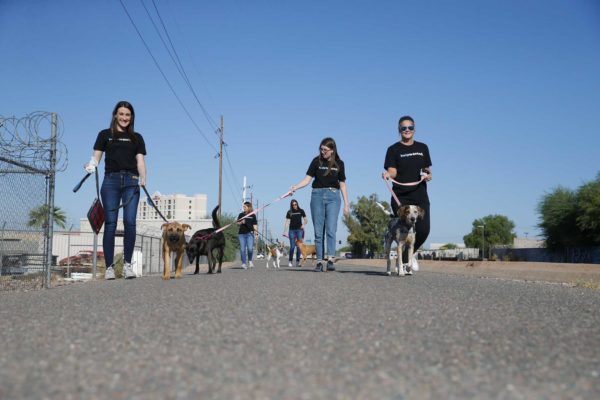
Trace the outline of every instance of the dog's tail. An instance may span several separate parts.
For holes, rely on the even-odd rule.
[[[391,210],[386,209],[384,205],[378,202],[376,202],[377,206],[379,206],[383,212],[387,214],[388,215],[392,216],[393,214]]]
[[[220,224],[218,217],[218,213],[217,212],[219,208],[218,204],[213,210],[212,212],[213,228],[218,229],[221,227]]]

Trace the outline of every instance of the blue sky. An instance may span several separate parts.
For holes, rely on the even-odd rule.
[[[350,200],[374,193],[387,200],[389,195],[380,175],[386,148],[398,140],[397,119],[406,113],[416,118],[416,139],[429,144],[435,177],[429,186],[432,228],[428,243],[461,242],[474,220],[489,214],[502,214],[514,221],[517,235],[538,235],[536,205],[545,193],[560,185],[573,189],[594,178],[599,170],[600,131],[596,118],[600,109],[600,4],[595,0],[483,1],[222,1],[218,2],[154,0],[194,91],[213,122],[209,122],[168,55],[140,1],[122,0],[150,49],[193,121],[187,116],[142,43],[119,0],[77,1],[32,1],[0,0],[0,43],[2,50],[0,116],[22,116],[38,110],[57,112],[64,125],[62,140],[68,149],[68,168],[57,176],[56,202],[77,227],[95,194],[90,182],[76,195],[70,190],[81,177],[98,131],[108,126],[113,105],[124,98],[136,107],[136,130],[143,134],[147,144],[148,190],[166,193],[207,193],[210,208],[217,203],[218,173],[216,123],[224,115],[228,159],[224,162],[224,212],[238,213],[242,180],[245,174],[260,205],[272,200],[302,178],[323,137],[334,136],[346,165]],[[289,200],[265,209],[274,234],[280,234]],[[295,194],[302,208],[309,210],[310,188],[305,188]],[[151,0],[143,0],[157,24],[161,24]],[[338,235],[343,241],[347,233],[340,220]]]

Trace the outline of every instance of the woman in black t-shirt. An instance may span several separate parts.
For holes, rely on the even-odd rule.
[[[127,279],[136,277],[131,264],[136,238],[136,220],[140,191],[139,187],[145,185],[146,175],[145,155],[146,151],[144,139],[140,134],[134,131],[135,112],[132,105],[125,101],[119,101],[113,110],[110,128],[99,132],[94,147],[94,151],[90,162],[84,166],[88,173],[94,172],[105,152],[105,173],[101,189],[102,202],[105,212],[105,219],[103,241],[103,248],[106,266],[105,279],[110,280],[115,279],[113,260],[114,256],[115,235],[117,225],[119,204],[123,203],[124,245],[124,258],[123,277]]]
[[[291,187],[291,192],[306,186],[313,180],[310,206],[314,229],[317,258],[317,265],[314,271],[319,272],[325,271],[323,264],[326,250],[328,255],[326,269],[330,271],[334,270],[334,260],[336,253],[336,232],[341,200],[340,191],[343,198],[344,206],[343,212],[345,216],[349,214],[349,207],[346,184],[346,179],[344,162],[340,159],[334,138],[326,138],[321,141],[319,149],[319,155],[313,159],[308,168],[305,178],[297,184]]]
[[[427,144],[414,140],[415,122],[411,116],[402,116],[399,121],[399,132],[402,139],[388,148],[386,154],[384,165],[385,172],[383,174],[384,179],[391,178],[401,183],[410,183],[420,181],[423,175],[423,181],[413,186],[404,186],[393,183],[393,190],[402,205],[416,205],[425,210],[424,218],[416,223],[416,239],[414,247],[415,252],[426,240],[430,231],[430,204],[427,189],[427,182],[432,180],[431,168],[432,164]],[[391,201],[394,218],[399,207],[393,196]],[[403,254],[403,264],[408,262],[406,250]],[[413,260],[413,269],[418,269],[415,256]]]
[[[287,212],[284,227],[284,236],[287,229],[288,231],[288,237],[290,242],[289,259],[288,266],[292,268],[293,255],[296,248],[296,240],[298,239],[302,240],[304,237],[304,227],[308,222],[304,210],[299,207],[297,200],[292,199],[290,203],[290,208]],[[296,267],[300,267],[300,259],[301,253],[299,249],[296,250]],[[288,228],[288,223],[289,225],[289,231]]]
[[[237,224],[239,227],[238,236],[240,244],[240,249],[242,265],[242,269],[253,268],[254,266],[253,261],[253,254],[255,235],[257,240],[258,232],[257,226],[258,224],[257,219],[255,214],[245,218],[245,216],[253,211],[252,203],[247,201],[243,203],[243,212],[238,215]]]

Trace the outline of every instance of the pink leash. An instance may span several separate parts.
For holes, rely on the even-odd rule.
[[[200,237],[194,238],[194,240],[203,240],[210,237],[215,234],[220,232],[226,229],[230,226],[247,218],[257,213],[261,210],[269,206],[274,203],[279,201],[291,195],[293,192],[289,191],[284,194],[278,197],[272,201],[253,211],[247,214],[238,220],[226,225],[207,235]]]
[[[382,178],[384,181],[388,189],[392,195],[398,206],[399,208],[401,205],[401,203],[395,193],[394,193],[392,188],[388,181],[390,181],[398,185],[405,186],[415,186],[419,184],[425,179],[425,175],[423,175],[419,181],[412,182],[408,183],[402,183],[398,182],[391,178],[386,178],[382,176]]]

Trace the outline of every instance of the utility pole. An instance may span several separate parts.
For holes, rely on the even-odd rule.
[[[221,221],[222,201],[222,172],[223,150],[224,124],[224,119],[222,115],[220,121],[221,122],[219,139],[219,180],[218,199],[218,203],[219,207],[218,212],[218,217]]]

